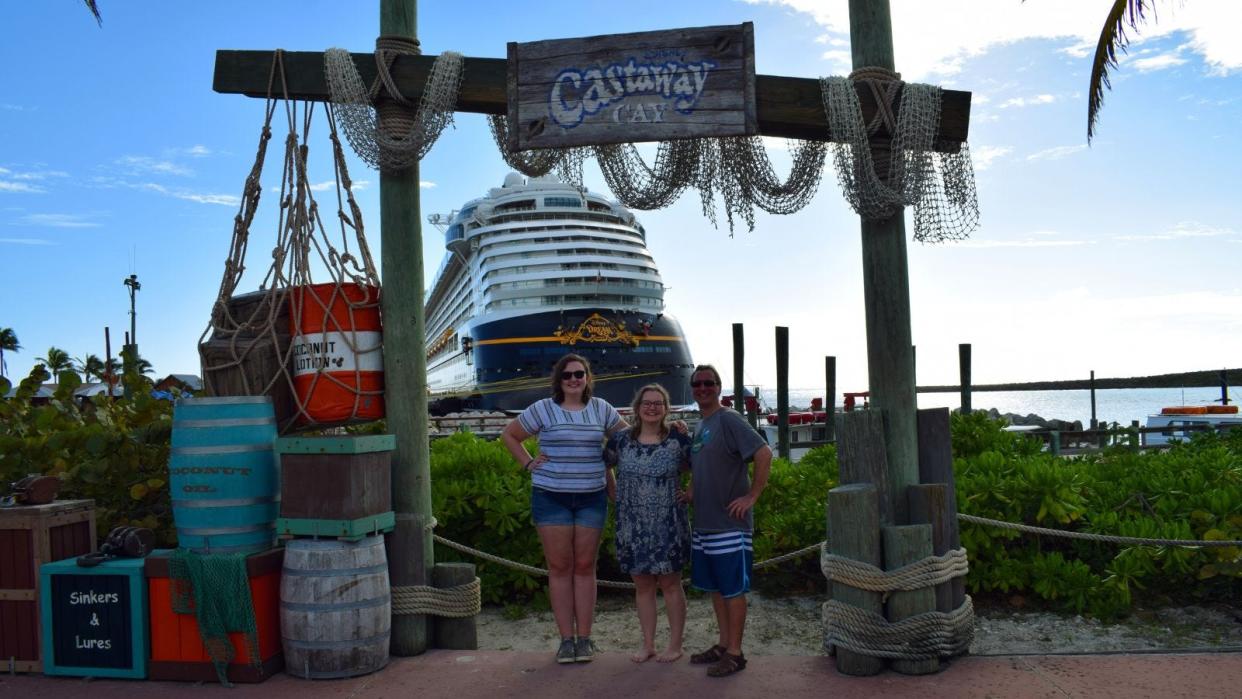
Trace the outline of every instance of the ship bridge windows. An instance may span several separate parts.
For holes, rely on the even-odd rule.
[[[450,243],[464,239],[464,226],[460,223],[454,223],[446,230],[445,235],[446,243]]]
[[[582,201],[575,197],[556,197],[550,196],[544,198],[544,207],[582,208]]]
[[[526,199],[499,204],[492,210],[496,213],[530,211],[536,210],[536,203],[534,199]]]

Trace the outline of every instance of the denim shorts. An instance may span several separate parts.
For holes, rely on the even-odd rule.
[[[531,500],[531,511],[535,526],[551,525],[556,526],[578,526],[596,529],[603,529],[606,517],[608,500],[605,488],[594,492],[578,493],[549,491],[538,487],[532,487]]]

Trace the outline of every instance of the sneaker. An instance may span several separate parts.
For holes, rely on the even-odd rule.
[[[576,662],[590,662],[594,657],[597,650],[596,644],[588,637],[578,637],[573,655]]]
[[[563,638],[560,643],[556,656],[556,661],[561,664],[574,663],[576,659],[576,646],[574,638]]]

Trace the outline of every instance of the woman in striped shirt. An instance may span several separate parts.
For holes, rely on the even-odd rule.
[[[568,354],[561,357],[552,371],[552,397],[535,402],[508,424],[501,438],[513,457],[532,474],[531,510],[542,544],[549,571],[549,598],[561,638],[556,657],[558,663],[589,662],[597,650],[590,637],[596,598],[596,559],[607,512],[606,471],[602,455],[605,438],[627,427],[627,423],[609,403],[592,395],[592,377],[589,362],[577,354]],[[523,445],[523,440],[538,434],[540,456],[532,458]]]

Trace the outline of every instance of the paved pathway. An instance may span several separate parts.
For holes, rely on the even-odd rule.
[[[810,656],[751,657],[748,669],[730,678],[708,679],[699,665],[647,663],[636,667],[624,653],[606,653],[590,664],[557,666],[549,653],[432,650],[419,657],[394,659],[383,672],[348,680],[306,681],[281,674],[261,685],[240,685],[227,691],[217,685],[0,675],[0,695],[3,699],[193,697],[292,699],[387,697],[397,699],[499,697],[583,697],[601,699],[608,697],[690,699],[696,697],[770,697],[781,699],[800,697],[917,697],[923,699],[978,697],[1055,698],[1230,697],[1240,696],[1238,682],[1242,680],[1242,653],[964,657],[939,674],[912,678],[889,672],[873,678],[853,678],[836,674],[830,658]]]

